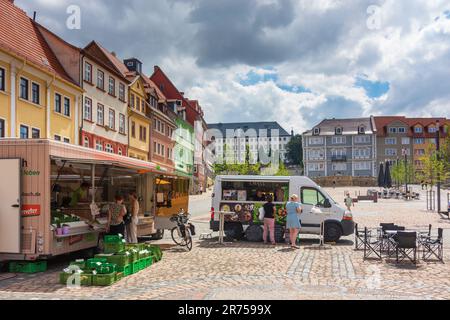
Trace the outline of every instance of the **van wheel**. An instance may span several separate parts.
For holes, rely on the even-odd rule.
[[[339,240],[342,235],[342,231],[339,225],[338,225],[334,223],[330,223],[325,225],[325,242],[336,242]]]
[[[152,239],[155,240],[159,240],[163,239],[164,235],[164,230],[162,229],[158,229],[156,233],[153,235]]]

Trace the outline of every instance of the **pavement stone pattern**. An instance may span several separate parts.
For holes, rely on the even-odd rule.
[[[198,230],[193,250],[189,252],[170,244],[170,235],[166,234],[164,239],[156,242],[162,244],[164,253],[162,261],[109,287],[86,287],[71,289],[58,283],[59,268],[55,267],[45,273],[6,280],[0,280],[0,299],[78,299],[139,300],[143,299],[208,300],[214,299],[235,300],[245,299],[286,300],[335,299],[341,300],[354,299],[372,300],[383,299],[395,300],[450,299],[450,279],[449,274],[450,252],[446,235],[445,263],[419,261],[417,266],[406,264],[397,265],[389,261],[363,261],[363,252],[354,250],[353,236],[346,237],[327,250],[312,249],[311,245],[318,242],[316,236],[302,236],[301,247],[298,251],[285,245],[269,246],[258,243],[236,242],[219,245],[216,239],[198,241],[198,234],[209,229],[205,214],[193,217]],[[356,204],[355,219],[361,226],[375,226],[390,219],[407,227],[425,228],[429,223],[449,228],[447,221],[436,214],[423,212],[424,204],[420,201],[415,203],[396,200],[381,200],[379,204],[367,203]],[[345,190],[331,189],[329,193],[335,193],[337,199]],[[7,279],[8,274],[2,276]]]

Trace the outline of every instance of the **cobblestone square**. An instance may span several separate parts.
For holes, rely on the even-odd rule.
[[[139,273],[128,277],[110,287],[85,287],[78,289],[70,289],[57,283],[61,265],[54,265],[46,273],[33,276],[18,275],[14,278],[6,279],[11,275],[5,274],[0,277],[0,299],[177,299],[181,300],[224,299],[228,300],[251,299],[283,300],[290,299],[310,300],[315,299],[450,299],[449,236],[450,221],[441,217],[436,213],[426,213],[424,199],[413,202],[383,199],[376,203],[358,203],[354,210],[354,219],[361,226],[375,227],[381,222],[394,222],[410,228],[425,229],[431,223],[434,229],[441,227],[445,228],[444,263],[420,261],[417,266],[403,264],[399,266],[389,261],[363,261],[363,252],[354,250],[353,236],[344,238],[328,250],[315,250],[310,246],[318,241],[316,236],[302,236],[300,250],[293,250],[285,245],[270,247],[258,243],[238,242],[219,245],[216,237],[210,240],[198,240],[198,234],[209,231],[208,216],[201,210],[209,205],[209,194],[192,200],[193,210],[200,213],[193,215],[193,221],[197,226],[198,232],[193,249],[190,253],[173,246],[167,236],[159,242],[165,250],[162,261]],[[339,202],[347,188],[328,189],[331,195]],[[351,192],[365,192],[365,189],[351,188]]]

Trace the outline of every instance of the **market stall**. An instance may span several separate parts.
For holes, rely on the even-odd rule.
[[[0,180],[0,188],[7,204],[0,212],[0,233],[2,238],[0,242],[0,260],[34,260],[97,247],[99,236],[104,231],[107,217],[108,204],[112,202],[116,194],[126,195],[133,191],[141,192],[144,198],[152,197],[150,190],[146,189],[143,180],[149,179],[158,172],[155,165],[151,163],[81,147],[48,140],[29,140],[8,139],[0,141],[0,169],[4,175],[9,171],[10,181]],[[142,215],[150,215],[151,208],[144,205]],[[12,183],[17,182],[18,188],[11,188]]]

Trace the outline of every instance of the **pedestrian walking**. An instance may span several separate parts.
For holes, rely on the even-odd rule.
[[[289,229],[290,240],[291,244],[291,248],[296,249],[300,249],[297,245],[297,237],[301,228],[300,218],[299,216],[302,212],[302,208],[297,195],[293,194],[290,199],[290,201],[286,203],[287,219],[286,228]]]
[[[275,239],[275,211],[274,209],[275,207],[273,203],[273,199],[271,195],[267,195],[266,202],[263,207],[265,212],[264,219],[264,230],[263,235],[264,243],[267,244],[267,240],[268,232],[270,235],[270,240],[273,246],[274,245],[276,244]]]
[[[348,210],[348,211],[352,211],[351,209],[353,205],[354,208],[354,202],[352,197],[351,197],[349,192],[347,192],[346,197],[344,201],[346,206]]]

